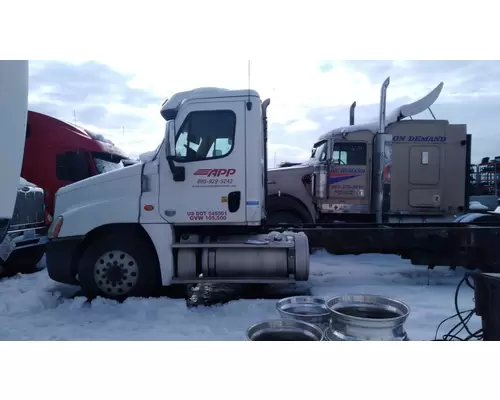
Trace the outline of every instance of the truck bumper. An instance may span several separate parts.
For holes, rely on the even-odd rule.
[[[4,261],[8,260],[11,253],[22,250],[29,247],[39,246],[43,246],[48,242],[47,233],[48,228],[44,225],[43,227],[22,229],[18,230],[8,230],[2,242],[0,242],[1,251],[0,258]]]
[[[49,277],[54,281],[67,284],[78,285],[79,283],[76,277],[76,264],[74,261],[74,256],[79,245],[84,237],[70,237],[72,238],[53,239],[48,242],[46,249],[46,266]]]
[[[11,242],[14,246],[13,250],[16,250],[33,246],[45,245],[48,241],[47,235],[48,227],[42,227],[44,228],[28,229],[20,231],[9,231],[8,234],[11,238]]]

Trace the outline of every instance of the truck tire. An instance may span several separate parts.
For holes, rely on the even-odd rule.
[[[267,200],[267,220],[269,225],[289,224],[291,226],[300,226],[307,223],[313,223],[312,218],[304,204],[292,196],[282,195],[280,197],[274,196],[269,196]]]
[[[161,286],[161,277],[156,252],[152,245],[139,236],[132,233],[110,233],[93,240],[83,253],[78,266],[78,275],[81,286],[88,298],[92,299],[98,296],[121,301],[129,297],[150,297],[157,294]]]
[[[37,268],[37,264],[41,261],[45,252],[45,246],[33,246],[13,251],[5,262],[3,266],[7,270],[9,274],[14,274],[19,272],[24,273],[31,273],[36,272]]]

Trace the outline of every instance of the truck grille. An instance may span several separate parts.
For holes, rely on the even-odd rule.
[[[9,230],[15,230],[31,228],[45,225],[45,216],[44,193],[42,188],[25,185],[18,188],[17,195],[13,217],[12,217]]]

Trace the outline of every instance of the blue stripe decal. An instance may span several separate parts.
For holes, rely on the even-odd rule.
[[[356,175],[350,175],[334,176],[330,176],[328,179],[328,183],[331,184],[337,183],[354,178],[361,176],[363,174],[358,174]]]
[[[246,201],[246,205],[249,206],[257,206],[261,203],[258,201],[254,200],[252,201]]]

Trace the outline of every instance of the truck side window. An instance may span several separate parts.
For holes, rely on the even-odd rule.
[[[69,151],[67,152],[58,154],[56,157],[56,175],[59,180],[64,181],[76,182],[87,178],[92,175],[89,166],[88,157],[86,152],[77,152]]]
[[[230,154],[234,146],[236,122],[236,116],[233,111],[227,110],[217,110],[215,111],[197,111],[189,113],[178,132],[176,140],[176,160],[181,162],[198,161],[224,157]]]
[[[365,165],[367,152],[366,147],[366,143],[361,143],[334,143],[334,146],[332,159],[335,164],[350,165]]]

